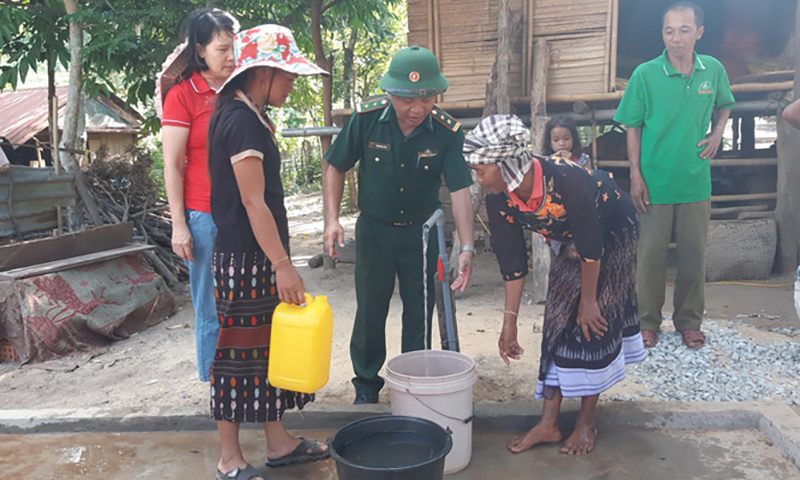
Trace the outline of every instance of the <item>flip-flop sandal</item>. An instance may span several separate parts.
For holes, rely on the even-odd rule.
[[[264,478],[264,475],[257,470],[252,465],[248,464],[244,468],[231,470],[230,472],[224,473],[218,470],[216,476],[216,480],[249,480],[253,478]]]
[[[706,338],[705,334],[701,331],[697,330],[680,330],[682,340],[685,346],[690,349],[697,349],[702,348],[705,344]]]
[[[641,334],[643,342],[645,348],[651,348],[655,346],[658,342],[658,331],[654,330],[641,330]]]
[[[328,440],[323,444],[319,444],[318,442],[300,437],[301,442],[292,452],[277,459],[267,459],[266,466],[274,468],[299,463],[312,462],[330,457],[330,446]],[[327,446],[328,448],[323,450],[322,446]]]

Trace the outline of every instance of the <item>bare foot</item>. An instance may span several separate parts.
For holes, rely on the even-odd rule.
[[[520,453],[538,444],[545,443],[554,443],[562,441],[562,435],[557,426],[543,426],[538,424],[524,434],[512,438],[507,445],[507,449],[514,453]]]
[[[598,432],[594,425],[576,425],[575,429],[563,446],[560,451],[565,454],[570,455],[584,455],[589,453],[593,450],[596,437]]]

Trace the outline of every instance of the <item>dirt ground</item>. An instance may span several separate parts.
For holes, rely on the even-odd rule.
[[[208,386],[196,379],[192,306],[185,292],[179,296],[180,309],[162,323],[123,341],[113,343],[107,352],[91,359],[21,367],[16,363],[0,363],[0,396],[2,409],[112,407],[173,407],[179,409],[188,405],[205,405],[208,401]],[[502,319],[502,281],[492,254],[480,251],[475,259],[473,276],[467,292],[457,294],[457,318],[462,351],[475,360],[480,377],[474,389],[474,400],[480,402],[521,402],[533,399],[538,359],[543,306],[531,303],[526,294],[519,316],[519,341],[526,351],[521,360],[507,367],[497,355],[497,341]],[[317,402],[350,403],[354,394],[350,381],[352,371],[349,356],[349,340],[355,309],[353,264],[341,264],[333,271],[309,268],[306,261],[321,250],[322,235],[321,199],[319,195],[301,195],[287,199],[294,260],[310,294],[327,294],[335,319],[330,382],[318,393]],[[794,311],[791,286],[728,285],[707,286],[707,318],[723,323],[731,322],[745,335],[761,344],[793,339],[794,334],[775,333],[777,329],[798,329],[800,324]],[[399,353],[401,303],[395,294],[387,323],[388,359]],[[633,395],[642,388],[629,379],[614,387],[610,393]],[[350,239],[355,225],[355,216],[343,218],[342,222]],[[773,278],[771,284],[789,284],[790,278]],[[388,402],[388,389],[383,390],[380,401]]]

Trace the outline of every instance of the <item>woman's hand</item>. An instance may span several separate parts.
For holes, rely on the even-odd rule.
[[[458,290],[463,293],[466,289],[472,272],[472,267],[473,253],[469,251],[464,251],[459,254],[458,276],[451,286],[452,291]]]
[[[525,350],[518,344],[517,337],[517,327],[516,322],[508,322],[504,321],[500,337],[498,343],[499,353],[506,365],[510,365],[509,357],[518,361]]]
[[[172,243],[172,248],[175,254],[181,258],[193,263],[192,251],[193,249],[193,238],[187,225],[183,222],[173,222]]]
[[[582,331],[584,336],[587,341],[591,341],[592,334],[602,337],[608,329],[608,323],[601,315],[598,302],[594,299],[587,301],[580,300],[578,312],[577,323]]]
[[[563,254],[565,258],[573,260],[581,260],[575,245],[573,241],[566,243],[563,247]]]
[[[276,282],[279,298],[283,303],[301,305],[305,300],[304,294],[305,289],[303,280],[294,267],[289,259],[287,259],[273,266],[275,270]]]

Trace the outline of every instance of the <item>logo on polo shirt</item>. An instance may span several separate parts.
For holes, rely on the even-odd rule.
[[[714,91],[711,82],[706,80],[702,82],[698,90],[698,94],[714,94]]]

